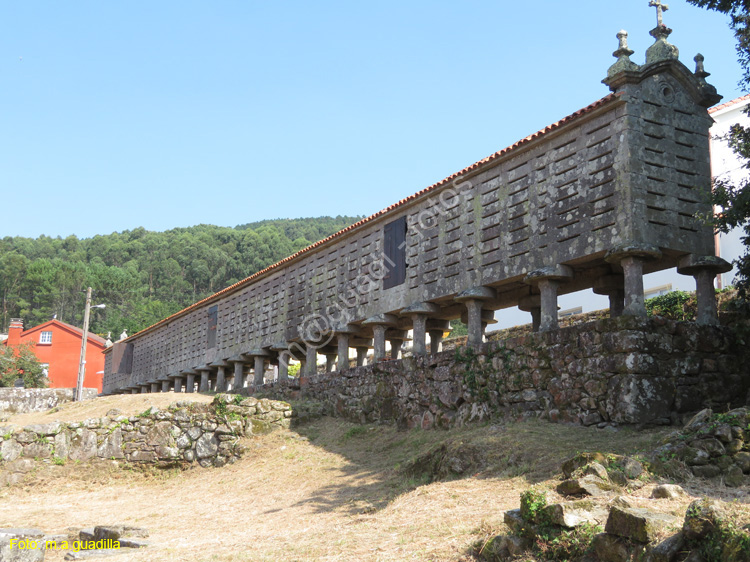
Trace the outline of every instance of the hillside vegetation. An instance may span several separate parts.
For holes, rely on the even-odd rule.
[[[93,287],[95,303],[105,303],[108,307],[91,315],[91,331],[104,335],[111,331],[116,338],[124,328],[130,335],[187,306],[251,275],[309,245],[336,232],[357,221],[359,217],[336,216],[312,218],[268,220],[238,226],[234,228],[204,225],[153,233],[142,228],[84,239],[71,235],[66,238],[42,236],[38,238],[6,237],[0,240],[0,330],[6,330],[11,317],[23,318],[27,328],[49,320],[56,314],[59,320],[80,326],[82,322],[86,287]]]

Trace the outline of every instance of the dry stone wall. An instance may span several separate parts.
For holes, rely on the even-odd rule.
[[[179,400],[164,411],[153,407],[138,416],[124,416],[117,410],[111,410],[106,417],[89,419],[82,422],[33,425],[21,429],[10,427],[0,428],[0,468],[4,468],[6,480],[11,483],[33,468],[35,461],[63,464],[68,461],[86,461],[94,459],[120,460],[135,464],[151,464],[162,467],[197,464],[204,467],[219,466],[234,462],[243,452],[240,437],[266,432],[278,427],[289,427],[292,411],[289,403],[251,397],[220,395],[210,405]]]
[[[311,398],[329,405],[331,413],[362,423],[375,422],[395,422],[404,427],[448,427],[486,419],[540,417],[554,421],[604,426],[608,424],[668,424],[678,422],[688,413],[710,406],[722,408],[744,405],[748,391],[747,358],[731,328],[706,326],[657,318],[619,317],[563,328],[555,332],[537,333],[482,345],[476,352],[466,347],[434,355],[393,361],[310,377],[303,386],[277,385],[263,390],[273,396]]]

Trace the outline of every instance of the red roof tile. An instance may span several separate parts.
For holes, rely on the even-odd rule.
[[[740,103],[744,101],[750,100],[750,94],[749,94],[739,97],[717,106],[712,107],[708,110],[709,114],[728,108],[732,106]]]

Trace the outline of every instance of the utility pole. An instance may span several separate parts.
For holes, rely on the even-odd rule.
[[[76,391],[75,398],[76,401],[82,401],[82,393],[85,373],[86,355],[86,350],[90,315],[92,292],[92,288],[88,287],[85,306],[83,330],[83,336],[82,340]]]

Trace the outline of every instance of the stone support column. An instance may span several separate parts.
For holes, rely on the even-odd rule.
[[[373,325],[374,343],[374,359],[376,362],[380,360],[385,358],[386,354],[385,343],[386,342],[385,335],[386,329],[387,329],[385,325]]]
[[[624,280],[624,305],[622,315],[646,317],[646,313],[643,283],[643,266],[646,261],[660,258],[662,254],[658,248],[652,245],[636,243],[619,246],[609,251],[605,257],[606,261],[622,268]]]
[[[174,392],[177,393],[182,393],[183,391],[183,377],[179,376],[178,377],[174,377]]]
[[[532,332],[539,332],[541,323],[541,297],[537,294],[533,294],[522,298],[519,302],[518,307],[521,311],[530,312],[532,319]]]
[[[256,387],[262,386],[264,384],[265,364],[265,357],[257,355],[254,358],[254,369],[253,386]]]
[[[145,385],[141,385],[140,389],[140,393],[148,393],[150,390],[150,386],[147,384],[143,384]]]
[[[335,365],[336,367],[337,354],[335,354],[327,353],[326,355],[325,353],[326,361],[326,373],[329,373],[334,371]]]
[[[221,365],[217,367],[216,390],[218,392],[226,392],[226,387],[225,366]]]
[[[560,281],[552,279],[542,279],[538,281],[538,286],[540,293],[540,324],[539,331],[544,332],[558,329],[558,289]]]
[[[162,381],[161,382],[161,392],[169,392],[170,390],[170,381],[168,380],[164,380]]]
[[[624,275],[611,274],[602,276],[595,280],[593,290],[595,294],[607,295],[609,299],[610,318],[618,317],[622,315],[624,310],[624,301],[625,297],[624,282]]]
[[[559,287],[561,283],[573,277],[573,272],[570,267],[563,265],[544,267],[528,274],[524,280],[528,284],[535,285],[539,291],[540,306],[539,332],[555,330],[558,328],[558,310],[557,300]]]
[[[439,353],[441,343],[444,331],[442,330],[429,330],[430,342],[430,353],[435,354]]]
[[[624,277],[624,301],[623,314],[628,315],[646,317],[647,313],[645,306],[645,301],[643,279],[643,266],[644,260],[638,257],[627,257],[622,259],[620,263],[623,269]]]
[[[289,364],[291,357],[291,353],[287,350],[283,350],[279,352],[279,360],[278,381],[288,381],[289,378],[288,373]]]
[[[430,353],[435,354],[439,352],[440,346],[444,333],[450,330],[450,322],[446,320],[432,319],[427,322],[427,331],[430,337]]]
[[[160,392],[161,388],[160,389],[160,384],[156,382],[152,383],[151,382],[151,387],[150,392],[152,393],[156,393]]]
[[[386,329],[390,327],[394,327],[398,325],[398,318],[389,314],[382,314],[367,319],[363,323],[363,325],[372,327],[374,338],[374,359],[376,362],[385,358],[386,354],[385,348],[386,336]]]
[[[696,283],[696,292],[697,308],[696,323],[704,325],[719,325],[719,321],[714,282],[717,274],[731,271],[733,266],[721,258],[714,256],[696,256],[691,254],[681,259],[677,269],[678,273],[693,276]]]
[[[237,392],[244,387],[244,363],[241,361],[235,361],[233,369],[233,377],[232,388],[233,392]]]
[[[368,347],[358,347],[356,348],[357,354],[357,366],[364,366],[365,362],[369,349]]]
[[[317,374],[317,348],[312,345],[308,344],[306,351],[306,367],[305,374],[309,377],[313,376]]]
[[[200,377],[199,392],[207,392],[210,390],[209,381],[209,377],[210,371],[207,369],[199,369]]]
[[[349,368],[349,333],[337,333],[338,360],[337,369],[340,372]]]
[[[496,298],[496,291],[490,287],[478,286],[461,292],[455,298],[456,301],[461,302],[466,306],[467,312],[467,316],[468,346],[476,348],[482,344],[484,336],[484,328],[485,324],[483,316],[483,303],[490,301]]]
[[[424,355],[427,353],[426,344],[427,324],[429,317],[439,314],[441,307],[429,302],[420,302],[409,306],[401,311],[401,315],[408,316],[412,318],[413,341],[412,346],[412,353],[415,355]]]
[[[195,373],[188,373],[186,376],[186,393],[191,393],[195,392]]]

